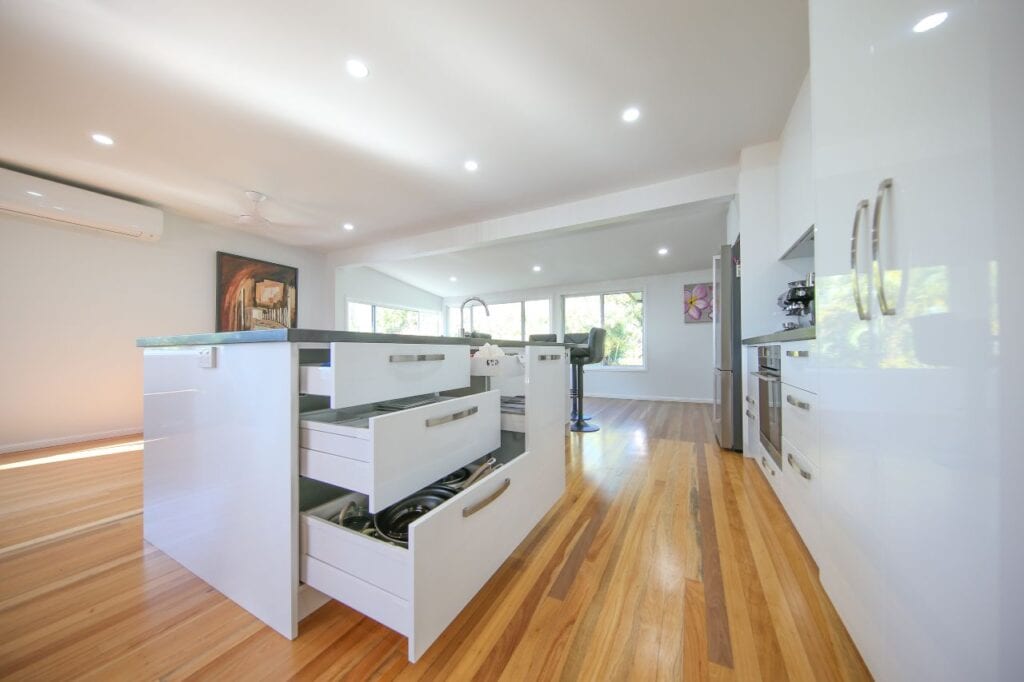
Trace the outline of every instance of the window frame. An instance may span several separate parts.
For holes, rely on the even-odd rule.
[[[347,331],[353,331],[349,329],[349,307],[352,303],[363,305],[367,305],[371,306],[371,332],[367,333],[382,333],[377,331],[377,308],[382,307],[397,310],[402,310],[420,313],[433,313],[438,315],[439,319],[439,326],[438,335],[443,336],[443,328],[445,322],[443,318],[443,310],[426,309],[407,306],[400,306],[346,297],[345,300],[345,326]],[[422,335],[424,334],[407,334],[410,336]],[[399,335],[408,335],[406,334],[396,334]]]
[[[526,302],[543,301],[547,304],[548,320],[548,328],[546,333],[553,333],[554,327],[552,297],[548,296],[540,296],[536,297],[528,297],[489,301],[488,306],[519,304],[520,314],[520,341],[524,342],[528,341],[526,329]],[[474,330],[472,309],[482,307],[478,303],[468,307],[470,311],[469,320],[470,325],[467,329],[471,334]],[[458,336],[461,330],[455,329],[447,329],[449,336]],[[453,311],[458,311],[460,305],[446,305],[447,308]],[[446,326],[449,318],[446,310],[444,318]],[[509,341],[514,341],[517,339],[505,339]]]
[[[576,297],[600,296],[600,326],[604,328],[605,312],[604,297],[610,295],[640,293],[642,297],[643,313],[641,328],[641,349],[643,360],[641,365],[607,365],[603,359],[601,363],[587,365],[587,371],[632,372],[646,372],[648,368],[648,335],[647,331],[648,311],[647,305],[649,301],[646,287],[628,287],[628,288],[584,290],[561,294],[561,331],[563,340],[566,332],[566,317],[565,313],[566,299]]]

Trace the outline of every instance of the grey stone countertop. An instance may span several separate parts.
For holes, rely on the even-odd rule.
[[[755,345],[768,343],[809,340],[816,338],[815,329],[812,325],[812,327],[804,327],[788,330],[782,330],[770,334],[752,337],[742,340],[742,345]]]
[[[569,344],[558,342],[543,342],[455,337],[406,335],[308,329],[272,329],[260,330],[143,337],[136,340],[136,347],[160,347],[198,345],[214,345],[240,343],[260,343],[264,342],[323,343],[335,342],[368,343],[434,344],[479,346],[485,343],[508,347],[541,346],[562,347]]]

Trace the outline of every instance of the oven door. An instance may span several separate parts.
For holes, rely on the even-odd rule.
[[[757,374],[759,384],[759,417],[760,441],[776,464],[778,469],[782,471],[781,440],[781,382],[779,377],[761,372]]]

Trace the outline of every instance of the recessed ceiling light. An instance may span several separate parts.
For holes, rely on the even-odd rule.
[[[465,170],[469,172],[475,172],[478,170],[479,166],[477,161],[471,159],[464,162],[464,166]]]
[[[106,146],[114,145],[114,140],[109,136],[105,134],[101,133],[93,133],[91,136],[92,140],[98,144]]]
[[[455,282],[457,281],[457,277],[455,276],[450,276],[449,279],[450,282]]]
[[[26,191],[27,194],[34,197],[42,197],[43,195],[44,194],[38,192],[29,190],[30,191]]]
[[[668,249],[664,247],[660,247],[657,252],[659,256],[660,255],[663,256],[668,254]]]
[[[355,230],[354,229],[354,225],[351,223],[344,223],[343,226],[342,226],[344,230],[349,231]]]
[[[61,206],[54,205],[53,208],[54,210],[61,211],[65,211],[65,208]]]
[[[543,268],[539,265],[534,265],[531,269],[535,272],[540,272],[542,269]]]
[[[919,21],[913,28],[914,33],[922,33],[930,30],[940,25],[948,18],[948,12],[940,12],[928,16]]]
[[[369,73],[368,68],[365,63],[358,59],[350,59],[346,61],[346,69],[350,76],[359,79],[365,78]]]
[[[630,123],[637,121],[640,117],[640,110],[635,107],[629,107],[623,111],[621,116],[623,121]]]

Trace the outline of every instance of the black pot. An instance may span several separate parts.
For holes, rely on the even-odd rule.
[[[465,467],[463,467],[449,474],[441,479],[436,481],[434,485],[442,485],[449,486],[461,483],[467,479],[468,479],[471,473],[469,469]]]
[[[379,534],[390,540],[403,546],[407,546],[409,533],[408,528],[414,521],[456,495],[458,491],[446,485],[434,484],[423,489],[374,515],[374,525]]]

